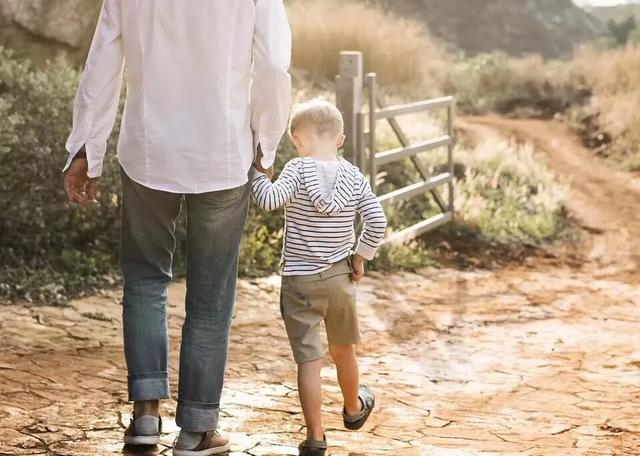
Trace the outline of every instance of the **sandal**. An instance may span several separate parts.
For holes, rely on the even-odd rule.
[[[327,444],[325,435],[322,441],[310,439],[304,440],[299,446],[299,456],[324,456],[327,449]]]
[[[370,415],[375,405],[375,395],[366,385],[360,385],[359,394],[359,398],[362,405],[361,411],[355,415],[348,415],[343,407],[343,420],[345,428],[352,430],[357,430],[363,427]]]

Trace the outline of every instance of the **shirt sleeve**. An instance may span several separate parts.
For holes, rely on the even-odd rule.
[[[88,165],[88,177],[95,178],[101,175],[108,139],[113,129],[118,108],[124,68],[124,55],[122,43],[120,21],[121,17],[120,6],[121,0],[104,0],[99,20],[75,99],[73,114],[73,128],[65,147],[70,155],[63,171],[67,170],[77,152],[84,146],[86,150]]]
[[[272,183],[265,174],[254,170],[252,181],[252,192],[258,206],[263,210],[272,211],[277,209],[288,203],[299,188],[301,183],[301,178],[298,170],[296,166],[293,162],[289,162],[285,167],[276,182]]]
[[[372,260],[378,248],[383,241],[387,225],[387,219],[383,209],[378,199],[371,189],[370,185],[364,176],[361,176],[362,182],[362,192],[357,205],[357,210],[361,217],[363,222],[363,230],[356,246],[355,252],[368,260]]]
[[[256,19],[253,44],[252,82],[250,99],[252,112],[251,124],[254,135],[254,154],[259,144],[263,153],[262,166],[266,169],[272,166],[275,160],[276,150],[286,129],[291,101],[291,78],[288,72],[291,59],[291,32],[283,0],[256,0]]]

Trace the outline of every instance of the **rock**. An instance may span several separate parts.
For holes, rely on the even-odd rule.
[[[35,62],[42,62],[60,57],[64,57],[78,64],[83,60],[89,45],[102,2],[98,0],[58,0],[54,2],[45,0],[1,0],[0,5],[0,46],[16,49],[22,55],[30,56]]]

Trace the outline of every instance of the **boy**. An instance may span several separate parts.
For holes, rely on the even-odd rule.
[[[366,422],[374,406],[375,396],[365,385],[359,385],[359,370],[354,346],[360,339],[356,308],[355,283],[364,277],[364,259],[371,260],[384,236],[387,222],[383,210],[366,179],[357,168],[338,156],[338,150],[345,140],[343,119],[337,108],[328,102],[313,100],[297,106],[292,117],[289,133],[300,157],[288,162],[277,181],[273,184],[257,164],[252,181],[252,190],[257,203],[262,209],[271,211],[285,205],[285,235],[283,251],[283,271],[280,306],[295,360],[298,366],[298,391],[307,429],[307,438],[299,446],[300,456],[323,456],[327,448],[321,420],[321,385],[320,374],[324,353],[319,332],[320,321],[325,321],[330,353],[337,367],[338,379],[344,399],[343,417],[345,428],[359,430]],[[352,249],[355,243],[354,220],[357,211],[361,216],[365,226],[353,254]]]

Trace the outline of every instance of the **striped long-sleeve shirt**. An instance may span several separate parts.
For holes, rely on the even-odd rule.
[[[383,210],[366,179],[357,168],[344,159],[340,159],[335,185],[330,195],[323,195],[318,178],[316,161],[310,158],[297,158],[288,162],[276,182],[270,182],[266,175],[256,172],[252,180],[252,190],[258,206],[271,212],[285,205],[285,236],[283,250],[283,275],[305,275],[318,273],[329,269],[331,265],[350,256],[356,242],[354,224],[356,213],[360,213],[364,226],[354,251],[370,261],[384,237],[387,221]]]

